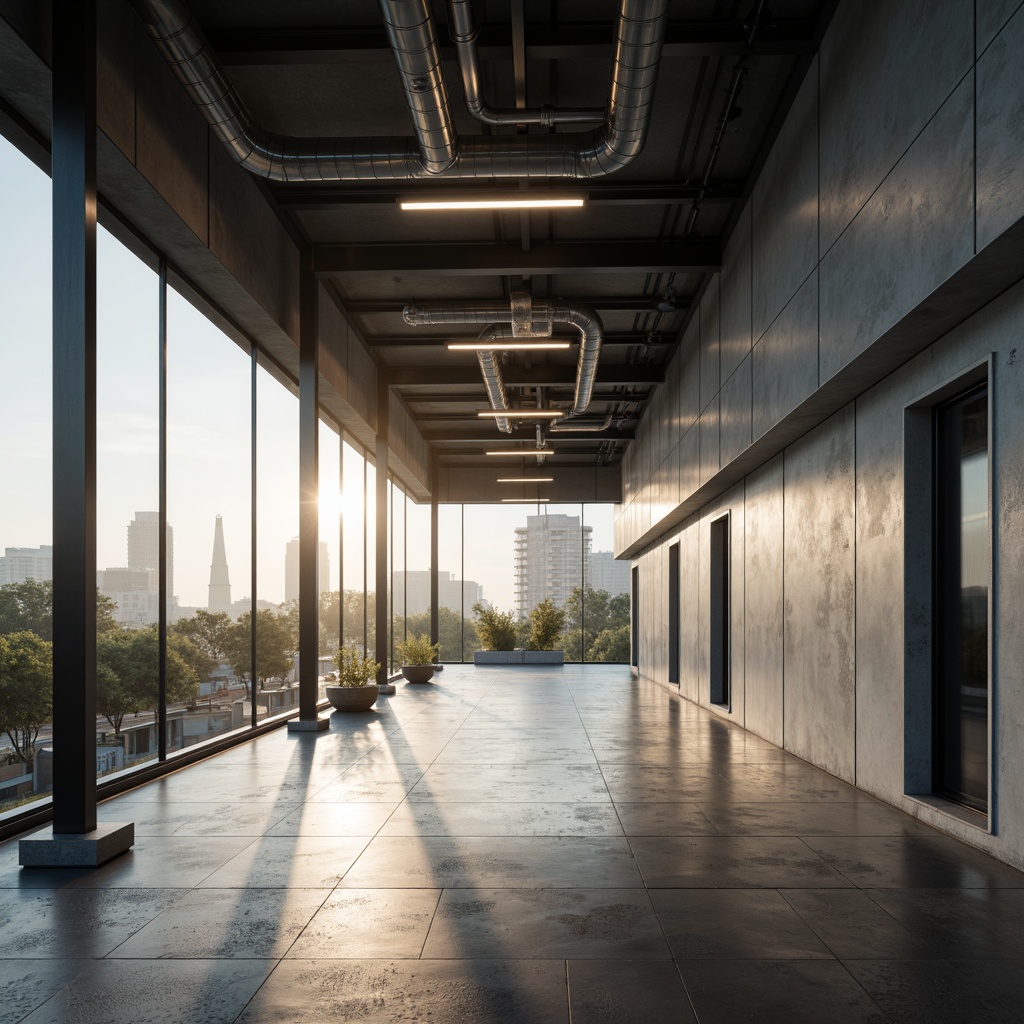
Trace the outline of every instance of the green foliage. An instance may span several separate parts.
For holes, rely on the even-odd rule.
[[[628,663],[630,656],[630,628],[628,624],[614,629],[607,629],[598,634],[588,652],[588,661],[595,662]]]
[[[517,644],[519,631],[515,617],[511,611],[502,612],[494,608],[485,608],[479,603],[473,605],[473,610],[476,616],[476,630],[483,650],[502,651],[514,650]]]
[[[381,664],[368,657],[364,656],[361,650],[355,644],[339,648],[334,657],[335,663],[338,667],[337,684],[344,687],[358,687],[367,685],[375,680]]]
[[[115,613],[117,609],[116,603],[113,599],[97,590],[96,615],[96,630],[98,635],[122,628],[115,618]]]
[[[9,584],[0,587],[0,636],[28,631],[47,641],[52,640],[52,583],[27,580],[21,583]]]
[[[279,614],[270,609],[260,609],[256,617],[256,676],[261,690],[269,680],[282,678],[292,668],[292,658],[297,646],[297,638],[295,631],[297,616],[293,618],[287,614]],[[251,677],[251,613],[245,613],[225,631],[225,654],[239,678],[245,682],[248,694]]]
[[[397,642],[395,646],[398,662],[403,665],[425,665],[432,664],[439,655],[440,644],[431,644],[429,636],[425,633],[417,635],[411,635],[403,642]]]
[[[479,648],[479,639],[473,619],[463,618],[458,611],[441,606],[438,610],[438,636],[440,648],[439,661],[462,661],[464,648],[469,653]],[[430,612],[425,612],[407,616],[405,626],[408,633],[428,633],[430,629]],[[465,648],[462,642],[465,638]]]
[[[564,610],[554,605],[550,598],[546,598],[531,611],[529,616],[530,630],[526,645],[529,650],[552,650],[560,647],[559,639],[564,627],[566,616]]]
[[[577,587],[572,590],[565,606],[566,621],[563,633],[563,645],[566,661],[582,661],[585,650],[587,662],[629,662],[628,642],[621,657],[612,655],[622,652],[622,647],[607,636],[597,645],[598,637],[607,632],[618,635],[624,626],[628,638],[629,620],[629,594],[621,594],[611,598],[607,591],[587,588],[585,594],[581,588]]]
[[[0,636],[0,728],[11,740],[17,760],[27,764],[32,760],[35,740],[41,727],[52,719],[52,644],[31,631],[25,630]]]
[[[97,637],[97,708],[118,734],[125,716],[144,710],[156,710],[159,703],[159,638],[157,626],[136,630],[111,630]],[[167,673],[167,705],[195,700],[198,691],[199,673],[195,667],[207,664],[207,658],[188,638],[169,632],[166,657]]]
[[[170,635],[188,640],[199,657],[190,661],[201,679],[207,679],[221,661],[225,658],[229,632],[232,626],[229,616],[224,613],[213,613],[200,609],[191,617],[180,619],[171,626]]]

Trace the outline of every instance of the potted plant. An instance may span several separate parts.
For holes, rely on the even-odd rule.
[[[396,644],[396,650],[402,666],[401,671],[404,678],[411,683],[426,683],[430,681],[436,668],[433,663],[439,652],[440,645],[431,643],[427,634],[419,634]]]
[[[376,674],[379,668],[379,663],[368,657],[353,644],[340,648],[333,659],[338,668],[336,684],[325,686],[326,696],[337,711],[369,711],[377,700],[380,691],[376,682]]]
[[[482,649],[474,652],[474,663],[478,665],[499,664],[513,664],[521,661],[521,652],[516,651],[519,634],[519,627],[512,611],[505,612],[477,603],[473,607],[476,631]]]

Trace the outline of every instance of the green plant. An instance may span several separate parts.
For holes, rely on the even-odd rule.
[[[428,634],[420,634],[416,636],[410,636],[403,642],[399,642],[395,645],[399,663],[403,665],[428,665],[434,662],[439,653],[440,644],[431,644]]]
[[[539,603],[530,613],[530,632],[527,642],[527,648],[531,650],[551,650],[556,648],[565,623],[565,612],[553,604],[547,597],[543,602]]]
[[[362,653],[360,649],[353,644],[339,648],[333,659],[338,668],[337,678],[337,685],[344,687],[358,687],[367,685],[375,680],[380,664]]]
[[[501,612],[494,608],[485,608],[479,602],[472,607],[476,617],[476,631],[483,650],[506,651],[515,649],[518,636],[518,628],[513,612]]]

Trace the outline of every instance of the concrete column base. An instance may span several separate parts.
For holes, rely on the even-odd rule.
[[[379,694],[392,695],[396,693],[396,687],[394,683],[379,684]]]
[[[290,732],[317,732],[329,730],[330,724],[328,718],[318,718],[311,720],[306,720],[300,719],[292,720],[287,723],[287,730]]]
[[[26,867],[97,867],[130,849],[134,843],[134,823],[111,823],[103,822],[93,831],[81,834],[54,834],[51,827],[19,841],[19,865]]]

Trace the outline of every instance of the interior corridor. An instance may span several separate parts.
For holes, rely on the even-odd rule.
[[[135,849],[96,871],[19,869],[16,840],[0,846],[0,1022],[325,1021],[537,1024],[801,1022],[998,1022],[1024,1019],[1024,874],[949,838],[653,684],[632,679],[626,666],[489,669],[449,666],[426,686],[401,685],[369,715],[331,715],[331,731],[317,735],[277,731],[101,805],[102,820],[135,822]]]

